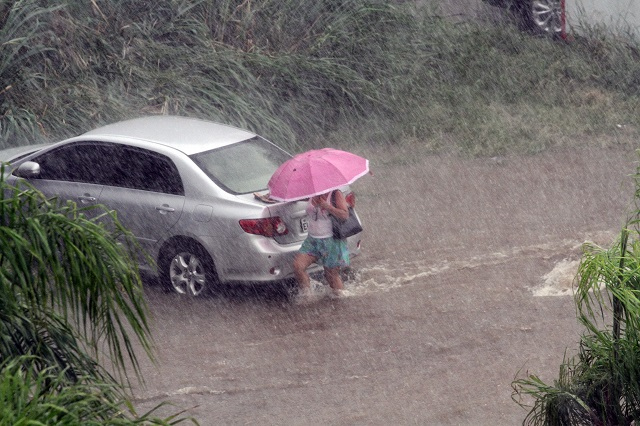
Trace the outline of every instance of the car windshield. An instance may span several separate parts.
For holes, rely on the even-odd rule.
[[[213,150],[200,153],[190,156],[193,160],[211,179],[228,192],[236,194],[244,194],[263,190],[267,188],[267,184],[272,175],[279,166],[290,158],[289,154],[262,138],[254,137],[252,139]]]

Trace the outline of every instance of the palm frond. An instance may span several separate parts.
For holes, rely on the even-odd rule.
[[[87,210],[70,203],[62,204],[55,199],[48,199],[25,183],[21,188],[11,188],[0,177],[0,271],[0,290],[4,293],[3,301],[21,321],[15,321],[7,313],[1,326],[5,332],[21,343],[12,352],[9,344],[2,346],[6,352],[0,353],[0,360],[19,353],[37,355],[49,361],[60,369],[80,374],[98,371],[97,365],[101,360],[103,344],[108,348],[108,360],[113,363],[118,373],[127,375],[125,366],[129,361],[138,374],[138,365],[131,336],[135,338],[148,356],[152,356],[152,344],[141,281],[137,267],[128,248],[135,248],[136,244],[129,232],[121,226],[113,213],[109,212],[94,219],[88,219]]]

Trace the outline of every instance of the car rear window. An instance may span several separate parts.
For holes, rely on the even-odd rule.
[[[191,156],[192,160],[215,182],[225,190],[235,194],[241,194],[261,191],[267,188],[267,184],[272,175],[279,166],[291,157],[290,155],[271,143],[259,137],[255,137],[249,140],[237,143],[213,150],[196,154]]]

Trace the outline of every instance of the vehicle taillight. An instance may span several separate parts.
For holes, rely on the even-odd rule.
[[[349,206],[354,207],[355,207],[356,200],[355,193],[353,192],[351,192],[347,195],[346,195],[345,199]]]
[[[288,233],[288,230],[285,224],[280,217],[269,217],[271,218],[249,219],[244,219],[239,221],[241,228],[247,233],[269,237],[284,235]]]

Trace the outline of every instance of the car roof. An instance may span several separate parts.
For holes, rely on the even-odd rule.
[[[106,125],[84,133],[80,138],[94,137],[102,139],[112,137],[142,140],[164,145],[181,151],[188,155],[217,148],[252,138],[257,135],[248,131],[231,126],[204,120],[179,116],[169,116],[157,115],[137,118]]]

